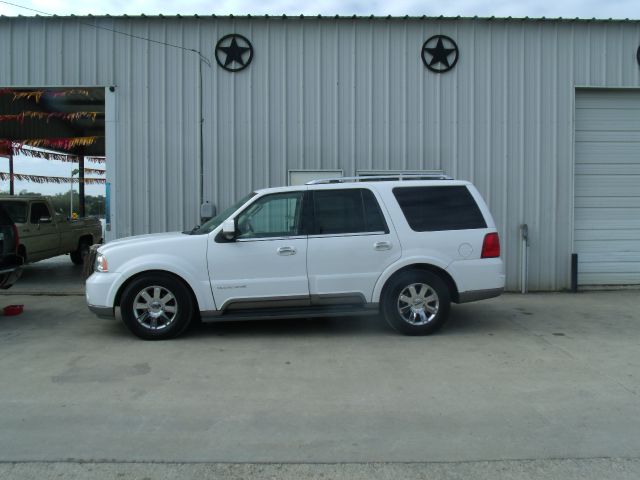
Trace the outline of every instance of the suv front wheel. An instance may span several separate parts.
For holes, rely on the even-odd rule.
[[[160,273],[145,274],[132,281],[125,289],[122,295],[121,308],[121,313],[124,323],[134,334],[143,339],[150,340],[160,340],[172,338],[181,334],[191,323],[194,312],[194,306],[190,292],[185,284],[171,275]]]
[[[382,302],[382,308],[385,318],[391,327],[406,335],[427,335],[435,332],[444,324],[448,317],[450,306],[450,294],[447,286],[440,276],[435,273],[427,271],[406,271],[391,280],[385,291]]]

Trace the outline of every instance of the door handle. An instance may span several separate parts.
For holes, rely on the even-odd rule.
[[[285,256],[295,255],[297,250],[293,247],[289,246],[285,246],[283,247],[279,247],[276,252],[280,255]]]
[[[379,242],[375,242],[373,246],[375,251],[379,251],[390,250],[392,247],[391,243],[386,241],[381,241]]]

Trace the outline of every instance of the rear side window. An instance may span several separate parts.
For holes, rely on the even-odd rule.
[[[408,223],[413,230],[417,232],[451,230],[478,229],[486,228],[487,226],[482,214],[470,192],[465,186],[443,186],[441,187],[398,187],[393,189],[394,196],[397,200]]]
[[[27,205],[25,202],[8,201],[4,202],[0,202],[0,206],[1,206],[6,210],[15,223],[26,223],[27,219]]]
[[[372,192],[367,189],[339,189],[335,190],[321,190],[313,191],[313,202],[315,218],[315,223],[311,234],[340,234],[359,233],[388,232],[387,226],[377,201]]]

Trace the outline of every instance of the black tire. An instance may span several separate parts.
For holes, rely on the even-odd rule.
[[[72,262],[76,265],[82,265],[84,262],[84,260],[89,253],[90,249],[90,243],[87,239],[82,239],[79,243],[77,250],[70,253],[70,257]]]
[[[386,287],[383,295],[382,304],[383,315],[390,326],[400,333],[407,335],[429,335],[441,328],[448,318],[451,303],[449,290],[445,282],[438,274],[427,271],[412,271],[402,272],[394,277]],[[401,300],[401,295],[406,300],[413,300],[413,302]],[[416,292],[415,296],[410,292]]]
[[[141,276],[132,281],[123,292],[120,303],[122,319],[129,330],[140,338],[147,340],[161,340],[173,338],[181,334],[190,324],[194,316],[194,302],[187,286],[179,279],[169,274],[161,273],[149,273]],[[161,301],[167,297],[167,293],[174,298],[165,303]],[[146,300],[141,292],[146,292],[151,301]],[[146,303],[149,309],[139,308]],[[156,294],[155,288],[160,289]]]

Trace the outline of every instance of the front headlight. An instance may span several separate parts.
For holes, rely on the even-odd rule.
[[[98,253],[96,257],[96,259],[94,263],[94,271],[101,272],[108,272],[108,263],[106,258],[104,254]]]

